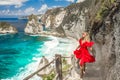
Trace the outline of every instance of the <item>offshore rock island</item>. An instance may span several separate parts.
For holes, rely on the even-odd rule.
[[[0,22],[0,34],[13,33],[17,33],[18,32],[17,29],[10,24],[6,22]]]

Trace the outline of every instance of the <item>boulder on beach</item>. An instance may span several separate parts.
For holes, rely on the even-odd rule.
[[[42,76],[50,74],[53,70],[53,68],[50,64],[49,66],[38,73],[37,75],[42,77]],[[43,56],[39,64],[38,69],[42,68],[43,67],[47,64],[49,63],[48,59]]]
[[[17,33],[18,32],[17,29],[10,24],[6,22],[0,22],[0,34],[13,33]]]

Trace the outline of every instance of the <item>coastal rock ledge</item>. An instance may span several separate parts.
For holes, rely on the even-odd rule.
[[[28,21],[26,26],[24,30],[26,32],[24,33],[31,34],[37,34],[41,32],[42,30],[42,25],[39,21],[38,17],[37,16],[32,14],[32,16],[31,14],[28,18]]]
[[[54,29],[53,29],[49,27],[45,25],[47,24],[44,24],[42,20],[40,20],[42,19],[38,17],[41,17],[33,14],[29,16],[28,17],[28,21],[26,26],[24,30],[25,33],[32,35],[51,35],[60,37],[64,37],[64,34],[63,33],[59,33]]]
[[[13,33],[17,33],[18,32],[17,29],[10,24],[6,22],[0,22],[0,34]]]

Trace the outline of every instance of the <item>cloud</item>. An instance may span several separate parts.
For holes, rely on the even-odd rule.
[[[61,7],[63,6],[58,6],[60,5],[56,6],[53,6],[48,9],[51,9]]]
[[[10,10],[8,9],[6,10],[4,10],[0,11],[0,15],[6,15],[10,13]]]
[[[82,2],[86,0],[77,0],[76,3]]]
[[[29,7],[23,10],[19,9],[15,10],[6,9],[2,10],[0,10],[0,17],[2,14],[2,16],[6,15],[15,16],[13,15],[17,16],[24,15],[37,14],[43,14],[49,9],[57,8],[58,7],[62,7],[60,6],[54,6],[48,7],[47,4],[43,4],[40,8],[39,10],[38,8],[38,10],[33,7]]]
[[[24,15],[28,15],[37,13],[38,12],[34,9],[36,8],[30,7],[29,7],[24,10],[19,10],[21,9],[15,10],[14,11],[12,10],[7,9],[3,10],[0,11],[0,15],[12,15],[10,16],[17,15],[15,16]]]
[[[74,2],[74,0],[65,0],[69,2]]]
[[[22,6],[24,2],[27,2],[29,0],[0,0],[0,5],[12,5],[16,7],[14,8],[18,8]]]
[[[41,14],[42,14],[46,12],[49,8],[48,8],[47,4],[43,4],[39,10],[37,11]]]
[[[39,10],[38,9],[38,14],[43,14],[49,9],[57,8],[58,7],[62,7],[58,5],[59,6],[54,6],[48,7],[48,5],[47,4],[43,4]]]
[[[76,0],[54,0],[57,1],[65,1],[70,2],[74,2]]]
[[[31,14],[35,12],[35,8],[31,7],[27,8],[24,10],[25,15],[26,14]]]

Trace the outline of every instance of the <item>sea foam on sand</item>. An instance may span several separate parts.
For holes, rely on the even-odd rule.
[[[73,52],[77,46],[78,44],[76,40],[72,38],[61,38],[50,36],[48,37],[52,40],[44,42],[44,46],[43,44],[42,48],[38,48],[37,50],[45,56],[50,61],[53,59],[55,54],[60,54],[64,56],[72,56],[70,55],[74,53]],[[33,60],[33,61],[24,67],[20,69],[20,73],[17,74],[11,78],[5,79],[1,79],[4,80],[22,80],[29,75],[37,70],[38,68],[39,63],[41,58],[39,54],[37,54],[36,56],[35,54],[35,58],[34,56],[32,60]],[[28,80],[42,80],[41,78],[36,75],[34,76],[30,79]]]

